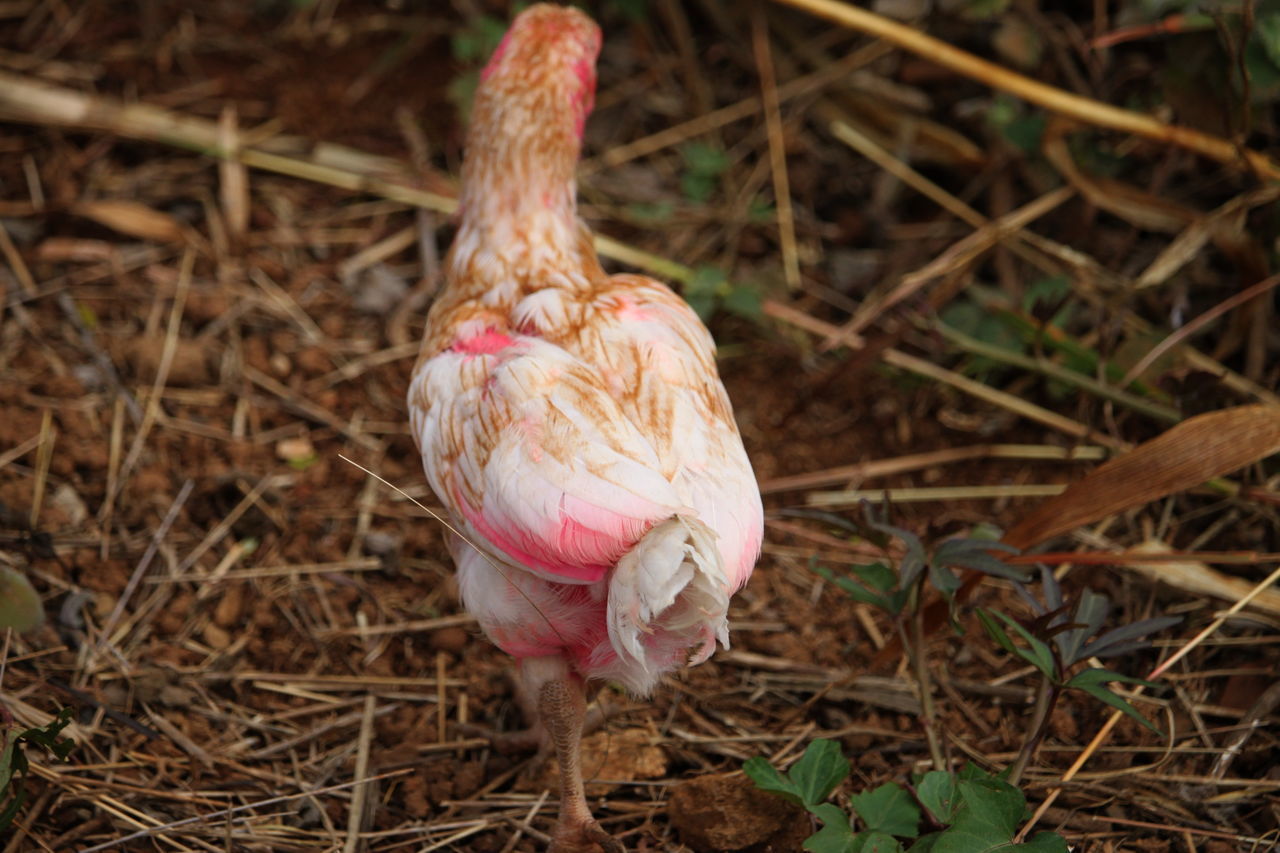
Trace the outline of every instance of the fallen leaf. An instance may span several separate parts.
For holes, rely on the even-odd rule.
[[[1222,573],[1201,562],[1173,559],[1163,562],[1140,560],[1119,563],[1127,568],[1156,582],[1165,584],[1195,595],[1202,595],[1235,602],[1243,598],[1253,590],[1255,583]],[[1248,606],[1256,610],[1261,610],[1280,617],[1280,591],[1268,589],[1260,592],[1253,598]],[[1133,553],[1152,554],[1172,553],[1172,549],[1164,542],[1150,540],[1131,549]]]
[[[1047,499],[1006,533],[1002,541],[1022,550],[1053,537],[1123,511],[1199,485],[1280,451],[1280,406],[1249,405],[1208,413],[1187,419],[1161,435],[1100,466],[1053,498]]]
[[[120,233],[146,240],[158,242],[184,242],[186,238],[182,226],[172,217],[136,202],[115,200],[100,200],[80,203],[72,207],[72,212]]]

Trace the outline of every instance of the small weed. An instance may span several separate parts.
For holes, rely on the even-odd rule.
[[[720,268],[705,266],[696,270],[693,276],[685,285],[682,292],[687,302],[704,321],[709,319],[719,307],[736,315],[758,322],[763,314],[761,290],[747,282],[731,282]]]
[[[956,851],[1022,849],[1037,851],[1066,851],[1066,842],[1056,834],[1043,832],[1024,843],[1014,843],[1017,827],[1026,817],[1025,795],[1016,786],[1047,732],[1052,711],[1064,690],[1079,690],[1155,729],[1133,706],[1106,686],[1115,682],[1151,684],[1104,668],[1078,666],[1087,660],[1130,653],[1146,646],[1146,636],[1181,621],[1175,616],[1149,619],[1103,631],[1111,606],[1105,595],[1085,590],[1074,603],[1065,602],[1060,585],[1049,570],[1041,569],[1042,601],[1028,591],[1024,571],[1001,560],[1001,553],[1017,550],[982,538],[949,539],[929,548],[917,535],[887,523],[887,509],[878,513],[868,505],[863,524],[824,514],[824,519],[885,549],[893,538],[903,545],[901,558],[854,567],[845,575],[815,565],[816,570],[857,601],[880,609],[892,617],[916,681],[921,710],[921,722],[935,767],[906,786],[891,782],[849,798],[859,830],[828,797],[848,775],[849,763],[834,741],[814,741],[788,773],[781,773],[762,758],[749,759],[743,770],[758,786],[801,804],[823,822],[823,828],[805,842],[804,848],[815,853],[863,853],[867,851]],[[1004,650],[1033,665],[1041,678],[1018,758],[997,778],[971,766],[954,775],[948,769],[938,731],[923,622],[925,586],[933,586],[951,605],[951,623],[957,634],[964,633],[955,613],[955,595],[963,583],[955,569],[966,569],[1012,580],[1033,615],[1021,620],[995,610],[976,611],[986,633]],[[930,831],[920,835],[922,821]]]
[[[690,142],[681,147],[680,151],[683,158],[685,167],[680,181],[681,191],[690,202],[705,203],[720,186],[721,177],[730,164],[728,156],[722,149],[700,142]]]
[[[1027,816],[1026,798],[1016,787],[969,764],[956,774],[936,770],[914,777],[910,787],[891,782],[848,798],[854,823],[839,806],[825,801],[850,774],[850,764],[834,740],[819,739],[810,743],[802,757],[784,774],[760,756],[749,759],[744,765],[744,772],[760,788],[803,806],[823,823],[822,828],[803,842],[803,849],[816,853],[894,853],[901,850],[916,853],[963,853],[1017,849],[1037,853],[1056,853],[1068,850],[1064,839],[1055,833],[1041,832],[1025,843],[1014,843],[1017,827]]]
[[[480,66],[494,51],[505,33],[508,22],[490,15],[483,15],[472,20],[451,35],[451,48],[454,59],[466,69],[447,84],[446,94],[464,120],[468,119],[472,102],[479,82]]]
[[[1017,590],[1033,611],[1034,617],[1028,620],[1016,620],[1006,614],[979,608],[976,613],[986,632],[1006,651],[1030,663],[1042,676],[1022,749],[1010,772],[1010,780],[1017,784],[1047,730],[1047,723],[1062,692],[1069,689],[1079,690],[1124,713],[1155,732],[1160,732],[1127,701],[1106,687],[1107,683],[1118,682],[1157,686],[1150,682],[1097,667],[1087,667],[1071,675],[1072,670],[1090,658],[1106,658],[1137,651],[1147,646],[1146,636],[1181,622],[1180,617],[1161,617],[1143,620],[1100,633],[1111,608],[1107,596],[1085,589],[1073,606],[1064,602],[1060,586],[1051,571],[1042,567],[1041,583],[1045,598],[1044,602],[1034,598],[1023,585]],[[1015,637],[1027,645],[1017,645]]]
[[[56,717],[45,726],[19,731],[14,727],[7,711],[0,704],[0,834],[8,828],[25,802],[26,796],[24,781],[30,767],[24,749],[29,745],[41,746],[59,760],[66,760],[74,745],[72,741],[60,736],[61,731],[70,723],[73,709],[69,707],[63,708]]]

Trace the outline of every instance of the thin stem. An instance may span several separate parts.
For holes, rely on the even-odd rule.
[[[1027,766],[1037,751],[1047,732],[1049,718],[1060,691],[1048,677],[1042,678],[1036,694],[1035,703],[1025,738],[1017,758],[1011,768],[1008,780],[1011,785],[1017,786]]]
[[[921,719],[935,770],[943,770],[947,767],[940,739],[935,726],[936,716],[932,693],[932,686],[928,671],[925,650],[924,608],[918,605],[922,599],[924,581],[928,574],[922,573],[913,609],[911,642],[906,644],[909,659],[916,679],[921,707]]]

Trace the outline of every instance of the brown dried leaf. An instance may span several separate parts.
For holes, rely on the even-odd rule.
[[[1007,533],[1003,542],[1024,549],[1071,530],[1125,510],[1201,484],[1280,451],[1280,406],[1253,405],[1233,408],[1189,418],[1159,436],[1110,461],[1069,486],[1061,495],[1046,500]]]
[[[1139,561],[1121,563],[1131,570],[1150,579],[1196,595],[1203,595],[1234,602],[1244,598],[1253,590],[1255,583],[1217,571],[1205,563],[1182,560],[1170,560],[1166,562]],[[1261,610],[1280,617],[1280,591],[1268,589],[1260,592],[1253,598],[1248,606],[1256,610]],[[1131,549],[1133,553],[1154,554],[1172,553],[1172,549],[1166,543],[1155,540],[1150,540]]]
[[[72,209],[73,213],[90,219],[106,227],[123,234],[155,242],[184,242],[186,238],[182,226],[172,217],[136,202],[116,200],[100,200],[77,204]]]

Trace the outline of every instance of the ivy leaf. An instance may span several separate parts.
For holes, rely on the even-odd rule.
[[[886,783],[872,790],[853,795],[851,799],[852,806],[869,830],[881,832],[894,836],[913,838],[919,835],[920,809],[908,792],[895,783]]]
[[[802,757],[792,766],[788,774],[798,789],[804,806],[815,807],[824,802],[832,792],[851,773],[850,761],[844,757],[837,741],[826,739],[816,739],[810,743]]]
[[[1020,790],[998,779],[983,778],[979,779],[960,779],[957,783],[960,805],[951,827],[943,832],[931,849],[935,853],[993,853],[1013,848],[1013,836],[1025,809],[1025,798]]]
[[[852,830],[848,817],[834,804],[824,804],[816,807],[810,811],[824,824],[819,831],[809,836],[803,843],[803,849],[815,853],[856,853],[860,848],[856,846],[858,840]]]
[[[766,759],[760,756],[755,756],[747,760],[743,766],[744,773],[759,789],[776,794],[798,805],[804,805],[800,790],[790,779],[781,773]]]
[[[883,832],[864,832],[854,836],[854,843],[851,849],[853,853],[902,853],[904,849],[901,843],[891,835]]]
[[[976,827],[1000,834],[1007,839],[1011,839],[1025,810],[1025,797],[1019,789],[999,779],[989,778],[970,780],[959,780],[956,786],[962,803],[953,822],[953,828]]]
[[[926,773],[917,786],[916,795],[921,803],[938,824],[951,824],[958,803],[956,785],[956,781],[950,773],[943,771],[931,771]]]

